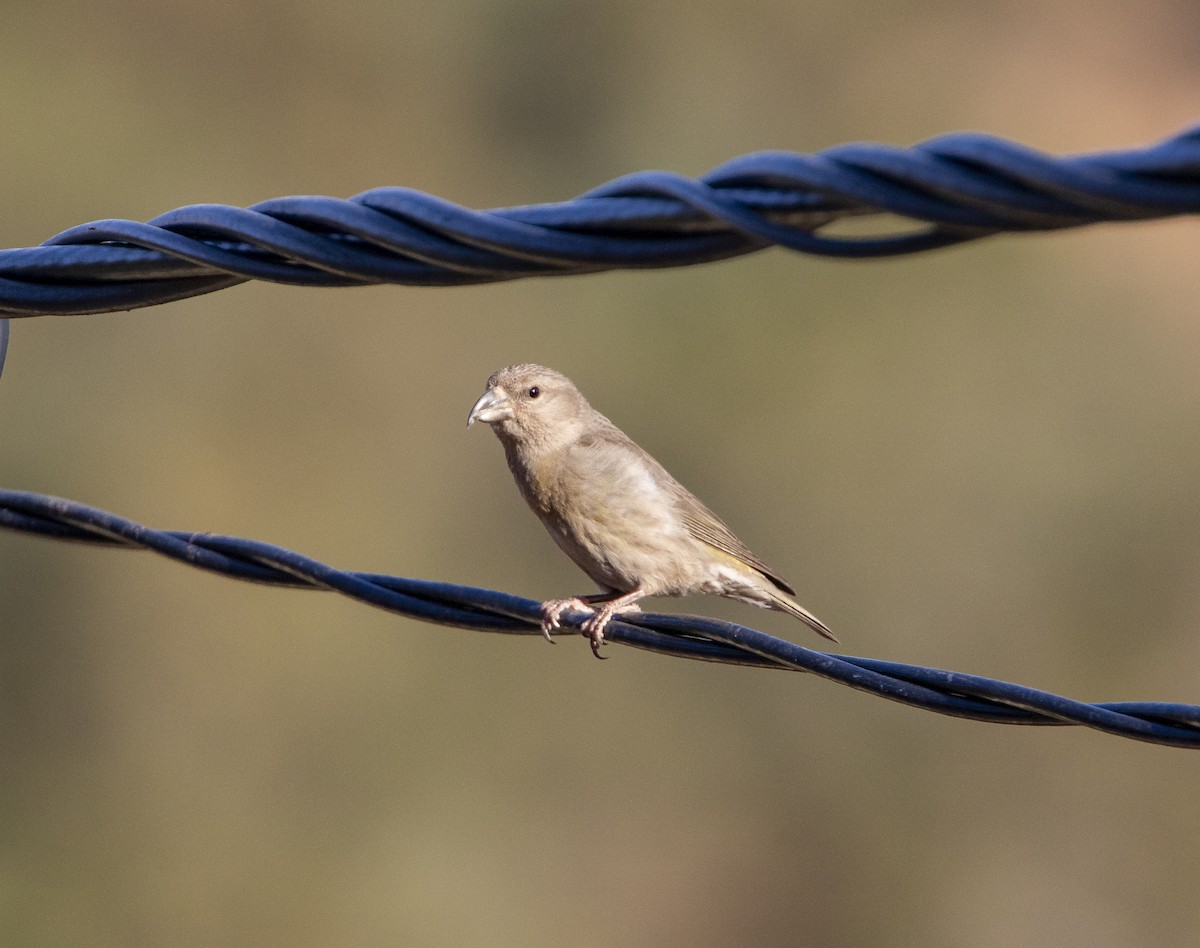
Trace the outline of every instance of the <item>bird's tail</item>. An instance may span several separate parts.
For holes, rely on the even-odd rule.
[[[765,590],[772,603],[772,608],[798,618],[823,637],[835,643],[839,643],[838,639],[824,623],[784,593],[772,588]]]

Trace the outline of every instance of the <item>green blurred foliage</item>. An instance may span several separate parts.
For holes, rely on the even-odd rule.
[[[601,666],[581,642],[492,637],[408,622],[334,597],[233,584],[142,555],[0,534],[0,941],[13,946],[811,944],[1184,946],[1200,931],[1195,755],[1068,729],[1008,729],[943,719],[799,676],[673,662],[616,647]],[[304,290],[258,284],[128,315],[18,320],[0,393],[0,483],[86,501],[152,525],[260,537],[344,567],[474,583],[542,597],[588,590],[519,501],[492,435],[462,425],[489,372],[512,360],[557,366],[782,571],[853,652],[992,675],[1087,699],[1199,700],[1200,424],[1194,220],[1000,239],[919,258],[865,264],[814,260],[777,250],[707,267],[451,289]],[[0,116],[6,135],[0,246],[25,247],[94,217],[147,218],[176,206],[408,184],[479,208],[565,198],[624,172],[657,166],[693,173],[755,148],[811,150],[859,138],[901,143],[973,127],[1062,153],[1140,145],[1195,120],[1197,6],[1187,0],[964,4],[937,2],[610,3],[453,0],[441,3],[7,3],[0,38]],[[705,599],[662,607],[711,612],[815,645],[785,617]]]

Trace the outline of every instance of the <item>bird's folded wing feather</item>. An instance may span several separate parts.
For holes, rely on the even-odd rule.
[[[689,493],[680,503],[682,519],[692,536],[722,552],[733,557],[762,574],[779,589],[794,596],[795,590],[769,566],[754,554],[731,532],[729,528]]]
[[[795,595],[794,589],[769,566],[749,550],[723,522],[689,491],[680,484],[651,456],[608,420],[597,413],[599,423],[580,440],[579,446],[592,453],[598,448],[617,452],[626,459],[624,463],[643,466],[652,472],[661,487],[672,499],[683,524],[692,536],[760,573],[783,592]]]

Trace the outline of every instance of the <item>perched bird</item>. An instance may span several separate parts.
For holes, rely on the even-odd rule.
[[[565,611],[579,610],[593,613],[581,626],[598,658],[605,627],[615,613],[637,610],[636,602],[644,597],[710,593],[791,614],[831,641],[837,641],[830,629],[791,598],[795,591],[737,538],[723,522],[651,457],[589,403],[565,375],[537,364],[517,364],[496,371],[468,415],[468,427],[478,420],[491,426],[501,442],[519,491],[561,549],[603,590],[599,593],[543,602],[541,630],[548,639]]]

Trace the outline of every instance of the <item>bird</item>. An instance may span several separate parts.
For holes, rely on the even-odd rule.
[[[793,599],[795,590],[733,534],[729,527],[620,429],[592,406],[566,375],[535,363],[512,364],[493,373],[468,415],[467,428],[477,421],[489,425],[500,441],[520,493],[562,551],[601,588],[599,593],[547,600],[541,604],[541,631],[548,641],[567,611],[591,613],[579,626],[598,658],[607,623],[620,612],[639,611],[638,600],[652,596],[673,597],[697,593],[713,594],[789,614],[832,642],[839,641],[825,624]]]

